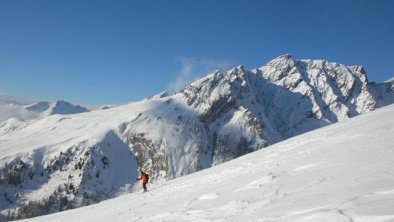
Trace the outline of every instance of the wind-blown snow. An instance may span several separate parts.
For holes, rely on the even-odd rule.
[[[31,219],[26,221],[38,221],[42,222],[63,221],[174,221],[299,221],[394,221],[394,172],[393,168],[394,156],[394,104],[369,113],[301,135],[217,166],[180,178],[172,180],[161,185],[149,185],[150,191],[146,193],[135,193],[126,195],[91,206]]]
[[[0,93],[0,123],[11,118],[23,120],[28,119],[37,118],[38,114],[24,108],[24,106],[35,102],[31,101],[22,99],[2,93]]]
[[[52,102],[28,100],[19,98],[9,95],[0,92],[0,123],[10,119],[16,119],[22,121],[28,121],[33,120],[55,114],[72,114],[84,112],[90,111],[85,108],[78,105],[74,105],[65,101],[60,100],[58,101]]]
[[[365,72],[362,66],[348,66],[321,60],[296,60],[288,54],[272,60],[261,68],[249,70],[240,65],[226,72],[217,71],[193,83],[176,94],[161,93],[139,102],[86,113],[84,108],[60,101],[54,103],[42,102],[22,106],[26,111],[39,113],[40,118],[30,121],[14,118],[0,124],[0,220],[10,214],[9,218],[25,218],[84,206],[117,196],[121,193],[131,190],[136,182],[137,169],[141,168],[149,173],[152,179],[157,183],[183,176],[217,165],[292,137],[340,121],[346,121],[351,117],[370,112],[381,107],[394,103],[394,82],[378,83],[369,83]]]

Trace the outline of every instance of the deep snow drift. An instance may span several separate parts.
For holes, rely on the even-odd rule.
[[[205,221],[354,221],[394,221],[394,213],[394,104],[387,107],[283,141],[270,147],[202,171],[158,185],[152,184],[148,187],[152,190],[147,193],[132,193],[94,205],[64,212],[31,219],[25,221],[106,221],[188,221],[192,220]]]

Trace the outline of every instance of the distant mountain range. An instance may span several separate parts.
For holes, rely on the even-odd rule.
[[[0,188],[5,192],[0,198],[0,211],[6,216],[9,211],[24,217],[30,217],[25,208],[32,207],[39,210],[36,214],[44,214],[86,205],[127,192],[135,183],[138,167],[146,171],[156,183],[189,174],[230,160],[294,136],[371,111],[394,102],[394,80],[383,83],[370,83],[362,66],[348,66],[321,60],[298,60],[289,55],[283,55],[271,61],[262,67],[250,70],[240,66],[225,72],[217,71],[193,83],[176,94],[170,95],[162,93],[142,101],[116,107],[88,112],[83,108],[65,102],[28,104],[19,104],[29,112],[45,113],[45,117],[31,121],[19,122],[11,119],[0,124]],[[27,200],[35,201],[30,206],[25,204]],[[50,115],[55,113],[68,115]],[[13,210],[19,207],[19,212]]]
[[[15,118],[21,121],[24,121],[55,114],[72,114],[84,112],[90,111],[86,108],[78,105],[74,105],[66,101],[60,100],[53,102],[39,101],[39,102],[32,100],[26,100],[2,93],[0,93],[0,123],[9,119],[10,118]]]

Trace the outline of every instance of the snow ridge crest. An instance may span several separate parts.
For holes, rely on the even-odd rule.
[[[13,209],[25,209],[24,200],[34,200],[36,205],[44,214],[91,204],[132,190],[135,183],[138,167],[148,172],[153,181],[160,182],[185,175],[220,164],[294,136],[371,111],[394,102],[394,90],[392,82],[378,84],[369,82],[362,66],[348,66],[323,60],[298,60],[289,55],[282,55],[259,68],[249,70],[240,65],[226,72],[216,71],[194,82],[177,93],[170,95],[164,92],[142,101],[89,113],[63,116],[64,113],[85,112],[84,108],[61,101],[53,103],[40,102],[30,106],[27,109],[53,114],[34,122],[21,122],[14,120],[1,124],[0,129],[11,129],[0,132],[0,188],[7,193],[6,197],[0,197],[0,211],[4,214]],[[46,209],[48,201],[52,201],[57,209]]]

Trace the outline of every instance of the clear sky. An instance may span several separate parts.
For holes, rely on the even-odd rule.
[[[394,75],[394,0],[342,0],[334,1],[312,0],[308,1],[278,0],[241,0],[237,1],[223,0],[136,1],[108,0],[46,0],[0,0],[0,91],[24,98],[33,98],[43,100],[62,99],[77,103],[108,104],[120,104],[138,100],[168,89],[176,89],[188,82],[217,68],[226,69],[241,64],[250,69],[259,67],[277,56],[284,54],[291,54],[298,59],[322,59],[352,65],[364,65],[370,81],[383,82]]]

